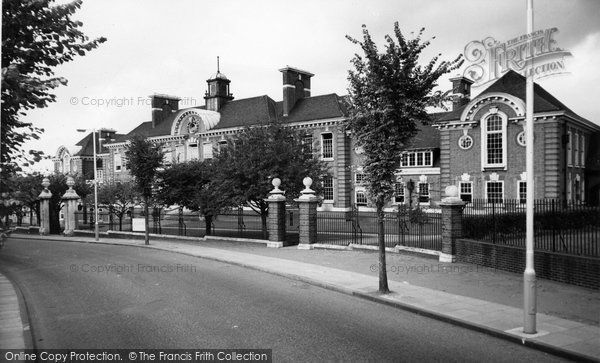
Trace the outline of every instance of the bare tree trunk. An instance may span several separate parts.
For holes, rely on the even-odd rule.
[[[377,214],[378,234],[379,256],[379,292],[384,293],[389,293],[386,264],[385,237],[383,203],[377,202]]]
[[[149,216],[148,199],[149,198],[145,197],[144,206],[145,227],[145,245],[149,245]]]

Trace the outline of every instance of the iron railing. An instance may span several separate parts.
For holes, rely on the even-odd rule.
[[[563,201],[551,199],[534,200],[534,248],[537,250],[563,253],[593,257],[600,257],[600,207],[587,205],[583,203],[567,203]],[[463,237],[495,244],[499,244],[525,248],[526,222],[525,205],[522,200],[503,200],[499,203],[490,203],[485,200],[474,200],[464,208],[463,227]]]

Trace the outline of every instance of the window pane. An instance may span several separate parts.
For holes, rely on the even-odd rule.
[[[418,187],[419,201],[421,203],[428,203],[429,201],[429,184],[427,183],[419,183]]]
[[[416,152],[417,160],[416,165],[419,166],[423,166],[424,164],[423,157],[423,153],[421,152],[417,153]]]
[[[502,138],[502,133],[496,133],[492,134],[487,134],[487,164],[501,164],[503,161]]]
[[[526,182],[522,181],[520,181],[518,186],[519,188],[519,203],[521,204],[525,204],[526,202],[527,185]]]
[[[500,205],[503,201],[503,183],[501,182],[488,182],[487,185],[487,192],[486,190],[488,204],[489,203],[500,203]]]
[[[357,206],[366,206],[367,204],[367,200],[365,192],[359,191],[357,192],[356,193],[356,202]]]
[[[334,194],[333,181],[333,177],[329,176],[330,177],[325,177],[323,181],[323,194],[324,200],[333,200]]]
[[[493,115],[487,118],[487,131],[490,132],[498,131],[502,132],[502,119],[497,115]]]
[[[404,184],[402,183],[396,183],[395,186],[395,190],[394,201],[397,203],[403,203],[405,202],[404,193]]]
[[[424,154],[425,158],[425,166],[431,166],[432,164],[432,152],[427,152]]]
[[[333,137],[331,133],[326,133],[328,134],[322,134],[322,157],[325,158],[333,158]]]
[[[213,157],[213,148],[212,143],[204,143],[203,146],[203,158],[206,159],[212,159]]]
[[[460,197],[463,201],[468,203],[472,202],[472,182],[461,182],[460,185]]]

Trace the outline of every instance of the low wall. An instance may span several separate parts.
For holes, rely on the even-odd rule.
[[[534,251],[534,266],[536,277],[600,290],[600,259],[545,251]],[[464,239],[456,239],[456,254],[457,262],[470,263],[516,273],[523,273],[525,266],[525,248],[516,247]]]

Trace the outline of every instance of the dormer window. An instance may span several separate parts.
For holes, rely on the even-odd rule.
[[[433,166],[433,151],[419,151],[417,152],[406,152],[402,154],[401,163],[401,167],[429,167]]]

